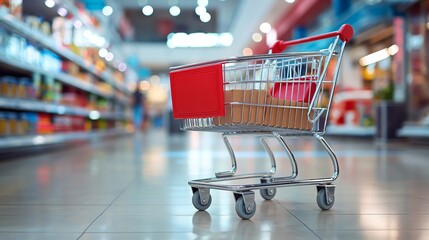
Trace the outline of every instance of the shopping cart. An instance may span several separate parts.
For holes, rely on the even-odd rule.
[[[335,186],[331,183],[338,178],[339,168],[335,153],[322,136],[325,132],[330,108],[336,84],[342,56],[346,44],[352,38],[353,32],[352,26],[345,24],[338,31],[291,41],[277,41],[268,54],[240,57],[175,67],[171,67],[170,80],[174,118],[181,119],[181,129],[185,130],[221,132],[224,143],[230,154],[232,168],[228,171],[215,173],[215,177],[188,181],[193,191],[192,203],[197,210],[206,210],[211,203],[210,189],[233,191],[236,202],[235,207],[237,215],[243,219],[249,219],[255,214],[256,208],[254,190],[259,190],[262,197],[268,201],[276,195],[276,188],[301,185],[317,185],[317,204],[323,210],[328,210],[333,206],[335,198],[334,194]],[[294,155],[284,139],[289,136],[314,136],[327,152],[333,166],[333,173],[330,177],[306,179],[298,179],[298,166]],[[233,136],[243,136],[250,135],[258,138],[269,156],[271,168],[267,171],[247,174],[237,174],[237,164],[236,157],[229,138]],[[276,139],[287,153],[291,167],[291,175],[279,177],[275,176],[277,167],[274,152],[267,141],[270,137]],[[314,41],[329,42],[325,48],[319,51],[282,53],[288,46],[314,42]],[[257,178],[256,183],[246,183],[228,184],[234,180]]]

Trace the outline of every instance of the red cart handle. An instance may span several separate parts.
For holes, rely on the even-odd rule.
[[[352,37],[354,32],[352,26],[348,24],[343,24],[338,31],[317,35],[299,39],[288,41],[283,41],[279,40],[271,47],[272,53],[280,53],[284,51],[287,47],[294,45],[310,42],[328,38],[339,36],[340,40],[347,42],[349,42],[350,41]]]

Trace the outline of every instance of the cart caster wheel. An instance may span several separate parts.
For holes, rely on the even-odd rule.
[[[330,199],[327,199],[326,190],[325,188],[320,188],[317,194],[317,203],[319,207],[323,210],[329,210],[334,204],[335,200],[335,196],[333,195],[330,196]]]
[[[276,194],[276,188],[270,188],[266,189],[260,189],[260,193],[263,199],[264,198],[265,200],[269,200],[273,199]]]
[[[235,208],[237,215],[241,218],[245,220],[252,218],[256,211],[256,204],[254,200],[253,203],[253,209],[246,209],[243,197],[239,197],[236,201]]]
[[[200,193],[197,191],[195,191],[192,198],[192,202],[194,207],[200,211],[203,211],[209,208],[211,204],[212,200],[211,196],[209,193],[208,201],[204,203],[201,202],[201,200]]]

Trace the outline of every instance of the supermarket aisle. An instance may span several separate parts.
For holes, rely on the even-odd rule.
[[[92,143],[81,147],[0,162],[0,239],[204,239],[427,239],[429,235],[429,164],[427,160],[428,148],[393,147],[380,150],[370,142],[328,138],[339,156],[341,171],[336,191],[336,203],[331,211],[321,212],[315,202],[316,191],[314,186],[279,189],[274,200],[265,202],[257,193],[257,211],[251,221],[240,220],[235,213],[233,195],[228,192],[212,191],[213,202],[207,212],[197,212],[191,204],[191,191],[187,184],[188,179],[211,177],[215,171],[224,170],[228,163],[228,155],[221,144],[220,135],[208,133],[191,133],[187,135],[170,137],[161,131],[153,131],[144,136],[139,135]],[[301,167],[301,176],[319,176],[330,171],[327,157],[313,141],[294,138],[291,142]],[[232,143],[239,149],[237,155],[244,172],[269,167],[263,159],[266,155],[253,139],[233,139]],[[287,163],[279,162],[280,173],[288,173]],[[280,158],[286,156],[278,153]]]

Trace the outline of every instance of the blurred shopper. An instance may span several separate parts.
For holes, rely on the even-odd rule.
[[[134,121],[134,125],[135,129],[140,130],[142,125],[144,113],[144,99],[143,95],[138,87],[137,87],[133,95],[133,107]]]

